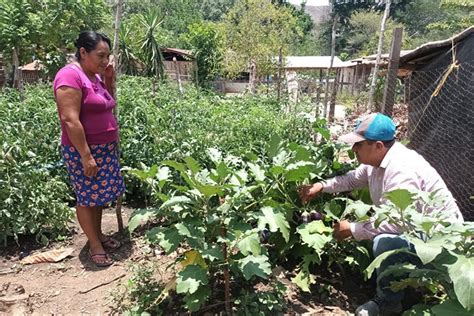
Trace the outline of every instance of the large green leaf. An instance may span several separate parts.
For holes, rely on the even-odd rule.
[[[183,204],[188,204],[192,202],[192,201],[189,197],[185,196],[175,196],[173,197],[172,197],[168,200],[162,204],[160,208],[162,209],[176,205]]]
[[[332,236],[330,234],[332,231],[332,229],[324,225],[323,221],[314,221],[307,224],[302,225],[296,229],[301,236],[302,241],[310,247],[314,249],[318,252],[321,252],[324,247],[328,242],[332,240]]]
[[[454,264],[448,265],[448,272],[450,277],[453,282],[454,286],[454,290],[459,301],[463,307],[469,311],[473,310],[474,306],[474,258],[471,257],[469,258],[464,255],[456,255],[457,260]]]
[[[273,136],[272,134],[270,141],[267,143],[266,150],[268,157],[271,159],[277,155],[279,150],[280,149],[282,140],[278,135],[274,134]]]
[[[264,181],[266,177],[265,176],[265,171],[259,165],[249,162],[246,164],[248,165],[251,172],[254,176],[256,181],[261,182],[259,181]]]
[[[193,175],[197,173],[201,170],[201,168],[199,164],[196,160],[191,157],[185,157],[184,160],[186,164],[186,165],[191,171]]]
[[[312,275],[307,271],[303,271],[303,269],[299,271],[299,272],[295,277],[290,280],[297,285],[302,291],[307,292],[311,292],[309,286],[310,288],[310,285],[315,283],[315,277]]]
[[[157,165],[153,165],[147,170],[134,169],[128,170],[128,173],[134,175],[140,179],[140,180],[144,181],[148,178],[154,178],[158,171],[158,167]]]
[[[349,212],[354,213],[359,221],[368,219],[367,213],[371,210],[372,205],[365,204],[365,203],[359,200],[356,201],[352,202],[350,202],[347,206],[345,212],[345,213]]]
[[[260,255],[262,248],[261,250],[260,240],[258,235],[256,232],[252,232],[252,233],[248,235],[243,237],[236,245],[240,252],[246,256],[250,253],[254,255]]]
[[[196,184],[196,187],[199,191],[201,193],[206,197],[208,198],[214,195],[223,193],[222,192],[222,187],[220,186],[208,185]]]
[[[149,219],[155,217],[156,215],[157,209],[153,208],[154,209],[141,209],[134,211],[128,223],[128,230],[131,234],[139,225],[146,223]]]
[[[329,140],[330,138],[330,131],[327,129],[319,127],[313,129],[315,130],[315,131],[321,134],[324,139]]]
[[[202,256],[207,259],[211,262],[215,261],[216,260],[223,260],[223,254],[221,248],[218,246],[214,246],[212,247],[202,251]]]
[[[401,210],[405,210],[408,206],[414,202],[414,199],[413,199],[416,194],[412,193],[405,189],[397,189],[392,191],[385,193],[385,197],[389,200]]]
[[[187,265],[183,270],[179,272],[176,282],[176,290],[178,294],[185,293],[193,294],[198,290],[199,286],[208,284],[207,271],[202,268],[198,265]]]
[[[263,216],[259,216],[259,228],[262,229],[268,224],[270,231],[273,232],[280,231],[287,243],[289,239],[289,224],[285,217],[283,213],[278,211],[271,207],[266,206],[261,209]]]
[[[430,309],[432,310],[434,316],[445,316],[449,315],[452,316],[472,316],[472,312],[468,311],[462,307],[462,305],[457,301],[452,300],[448,300],[439,305],[434,306]]]
[[[449,249],[453,249],[454,245],[452,244],[459,239],[454,236],[437,236],[426,241],[426,242],[418,238],[408,237],[409,241],[415,246],[416,252],[418,256],[424,265],[432,261],[442,252],[443,248]]]
[[[239,267],[243,273],[246,280],[250,280],[254,275],[265,278],[271,273],[271,266],[268,261],[268,257],[264,255],[255,256],[251,255],[239,260]]]
[[[290,164],[286,167],[286,171],[284,175],[286,180],[290,182],[295,181],[301,181],[309,177],[311,170],[314,165],[314,163],[307,161],[298,161],[298,162]]]
[[[183,300],[187,309],[191,312],[198,312],[204,302],[207,300],[211,293],[210,287],[206,286],[200,286],[197,291],[191,294],[188,294],[184,296]]]
[[[394,250],[388,251],[381,254],[373,260],[373,261],[365,271],[366,274],[368,279],[371,277],[375,269],[379,268],[381,264],[385,259],[393,254],[400,253],[402,252],[411,254],[415,255],[408,250],[406,249],[396,249]]]
[[[147,232],[146,237],[152,242],[157,242],[168,254],[176,250],[180,244],[183,240],[183,238],[174,227],[162,228],[164,227],[155,227]]]

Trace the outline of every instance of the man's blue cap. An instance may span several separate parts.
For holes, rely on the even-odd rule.
[[[381,141],[392,141],[395,137],[395,131],[396,127],[392,119],[384,114],[378,113],[373,113],[361,119],[357,124],[354,132],[344,135],[339,138],[343,142],[351,144],[366,140]]]

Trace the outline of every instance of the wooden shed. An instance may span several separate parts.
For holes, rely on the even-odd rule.
[[[179,49],[177,48],[164,48],[161,50],[164,60],[164,69],[165,73],[169,78],[174,80],[179,79],[185,81],[192,81],[194,77],[197,70],[197,66],[195,58],[190,50]]]
[[[44,67],[42,63],[38,60],[36,60],[30,63],[19,67],[20,79],[21,77],[22,83],[34,83],[38,81],[40,77],[40,72]]]

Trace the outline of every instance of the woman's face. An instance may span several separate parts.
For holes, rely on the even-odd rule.
[[[81,48],[81,63],[89,72],[96,73],[103,75],[107,66],[109,62],[110,48],[106,41],[99,41],[96,46],[96,48],[88,52],[83,48]]]

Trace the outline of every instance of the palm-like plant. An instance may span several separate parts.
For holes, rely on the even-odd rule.
[[[138,75],[138,64],[140,63],[139,58],[134,54],[133,49],[132,40],[133,36],[131,36],[131,28],[127,25],[122,24],[119,30],[119,58],[118,56],[119,61],[120,73],[124,73],[130,75]]]
[[[149,76],[155,76],[160,79],[164,79],[164,65],[163,63],[164,59],[161,53],[161,48],[155,37],[157,30],[163,21],[161,20],[157,11],[151,10],[144,14],[140,16],[140,21],[146,30],[145,34],[141,42],[141,50],[143,58],[142,60],[145,62],[145,74]]]

